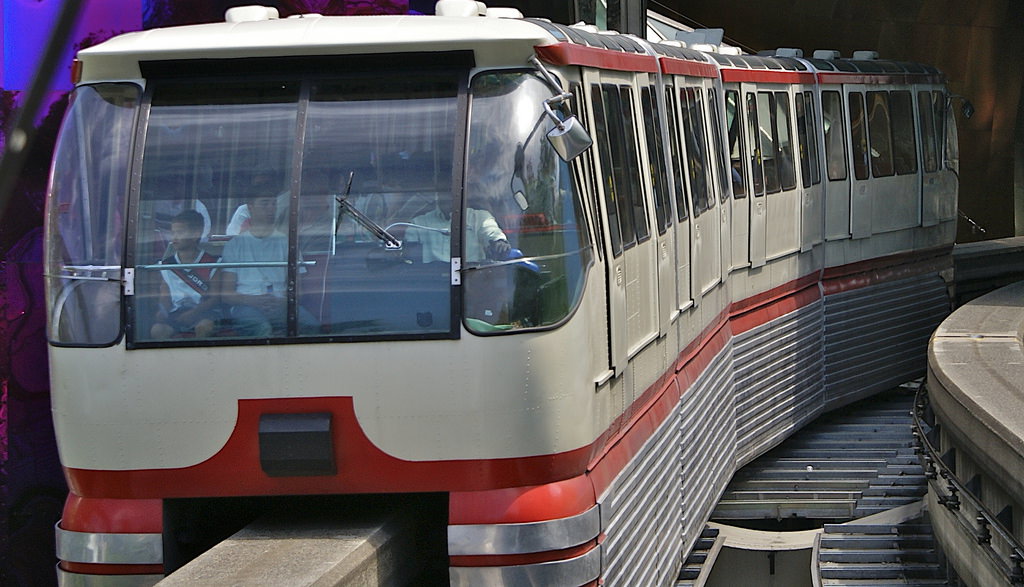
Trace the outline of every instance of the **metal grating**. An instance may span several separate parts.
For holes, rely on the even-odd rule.
[[[825,380],[827,407],[834,408],[923,375],[926,365],[927,342],[932,332],[948,314],[950,306],[945,282],[936,275],[924,275],[896,282],[877,285],[826,296],[824,306]]]
[[[822,408],[824,373],[823,336],[822,331],[823,305],[820,301],[775,319],[764,325],[739,335],[734,339],[735,357],[737,436],[737,466],[741,466],[772,447],[816,416]]]

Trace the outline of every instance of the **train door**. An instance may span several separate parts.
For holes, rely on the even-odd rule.
[[[699,302],[699,296],[693,297],[692,265],[691,260],[693,239],[690,220],[692,216],[687,195],[687,182],[685,174],[686,162],[683,152],[681,115],[679,107],[679,96],[675,83],[666,83],[664,91],[666,126],[668,133],[668,146],[670,155],[673,192],[673,198],[675,205],[675,234],[674,238],[676,246],[675,267],[677,288],[676,293],[677,309],[682,311]]]
[[[721,281],[721,254],[720,243],[721,233],[712,167],[714,159],[710,149],[710,125],[704,96],[706,89],[702,83],[679,88],[679,95],[686,163],[693,216],[691,220],[693,239],[692,249],[694,264],[693,298],[698,299]]]
[[[750,162],[747,155],[748,148],[744,139],[745,118],[738,84],[725,86],[724,99],[725,111],[724,120],[726,127],[726,149],[729,159],[729,172],[732,186],[732,199],[727,205],[731,210],[731,258],[728,269],[733,269],[745,266],[749,263],[750,205],[748,197],[751,191],[750,184]]]
[[[936,108],[936,104],[945,104],[945,97],[943,92],[919,86],[914,88],[914,106],[916,114],[918,138],[920,149],[921,185],[922,195],[921,226],[932,226],[945,219],[940,211],[950,192],[950,185],[944,176],[951,175],[945,172],[942,160],[942,122],[944,115],[943,108]]]
[[[653,202],[656,246],[658,314],[660,336],[667,333],[672,319],[676,313],[676,254],[675,231],[671,230],[673,224],[672,189],[667,156],[664,94],[652,80],[640,87],[642,116],[645,150],[641,153],[653,197],[649,202]]]
[[[656,266],[656,240],[651,237],[645,193],[645,183],[642,178],[637,126],[640,111],[631,76],[603,72],[598,83],[591,84],[589,90],[594,112],[595,141],[599,156],[599,175],[607,230],[608,258],[608,293],[611,365],[617,375],[623,372],[630,358],[658,336]]]
[[[820,94],[821,102],[821,111],[820,145],[823,149],[825,165],[824,173],[825,223],[825,240],[838,240],[850,238],[850,175],[848,171],[848,154],[847,127],[843,96],[839,85],[828,89],[822,89]]]
[[[750,162],[751,180],[751,196],[748,200],[750,224],[749,235],[749,259],[751,268],[763,266],[766,261],[766,230],[767,206],[760,135],[761,126],[758,115],[756,86],[744,83],[740,85],[746,122],[745,137],[746,150]]]
[[[801,206],[802,214],[800,251],[804,252],[811,249],[815,245],[822,242],[824,217],[820,157],[818,147],[818,114],[819,110],[816,106],[815,94],[812,90],[797,87],[794,96],[794,108],[796,115],[796,135],[797,133],[800,170]]]
[[[870,176],[870,148],[868,142],[868,124],[865,99],[865,85],[844,85],[844,91],[846,98],[850,138],[850,160],[853,173],[850,183],[850,235],[855,239],[871,237],[872,232],[872,194]]]
[[[711,144],[714,174],[714,193],[718,199],[720,206],[718,214],[720,222],[719,240],[721,257],[720,261],[721,279],[724,283],[728,276],[732,257],[731,218],[729,164],[725,148],[725,138],[722,114],[724,106],[722,89],[717,82],[709,82],[707,91],[708,95],[707,103],[711,137]]]

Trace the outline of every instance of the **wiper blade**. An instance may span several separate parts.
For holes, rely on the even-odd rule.
[[[355,207],[348,199],[354,175],[354,170],[349,175],[344,195],[334,197],[339,205],[339,210],[335,227],[335,234],[340,227],[340,221],[343,213],[348,212],[357,223],[384,243],[386,249],[401,249],[403,243],[384,228]]]

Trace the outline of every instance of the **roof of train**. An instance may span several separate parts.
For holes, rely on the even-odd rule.
[[[142,78],[139,62],[254,57],[410,53],[473,50],[475,65],[484,67],[525,65],[538,47],[560,47],[570,52],[540,52],[542,58],[554,63],[570,63],[642,71],[657,71],[656,57],[664,61],[700,63],[697,69],[674,70],[662,64],[663,71],[717,77],[717,69],[809,74],[859,74],[869,76],[941,76],[936,68],[919,64],[876,59],[799,59],[789,56],[732,54],[707,52],[670,43],[649,43],[657,56],[650,55],[640,38],[596,30],[590,27],[560,25],[541,19],[417,16],[331,16],[305,15],[291,18],[178,26],[128,33],[81,51],[82,81]]]
[[[306,15],[302,17],[231,23],[225,22],[162,28],[124,34],[78,53],[83,65],[82,80],[140,78],[138,61],[149,61],[315,55],[338,55],[368,53],[434,52],[473,49],[477,66],[525,65],[535,47],[559,42],[547,31],[528,21],[518,19],[417,16],[329,16]]]

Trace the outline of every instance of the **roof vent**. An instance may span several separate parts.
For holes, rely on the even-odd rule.
[[[813,53],[813,58],[821,60],[832,60],[839,59],[841,56],[840,52],[836,50],[815,50]]]
[[[479,16],[486,13],[487,9],[484,3],[471,0],[438,0],[435,6],[435,13],[437,16],[452,17],[468,17]]]
[[[491,7],[486,9],[485,17],[496,18],[500,18],[523,19],[523,14],[518,9],[509,7]]]
[[[719,28],[713,29],[696,29],[692,31],[677,31],[675,35],[675,40],[683,41],[689,45],[700,44],[721,45],[724,35],[724,29]]]
[[[742,54],[742,50],[738,47],[727,45],[723,45],[719,47],[719,53],[725,55],[737,55],[737,56]]]
[[[278,8],[256,5],[249,5],[230,8],[225,12],[225,21],[229,23],[235,23],[261,21],[270,20],[279,18]]]
[[[798,48],[777,48],[774,53],[775,58],[776,57],[803,58],[803,51]]]
[[[581,30],[592,33],[599,33],[600,29],[595,25],[585,23],[581,21],[581,22],[571,25],[570,28]]]
[[[878,60],[879,56],[878,52],[874,51],[853,51],[853,60]]]

